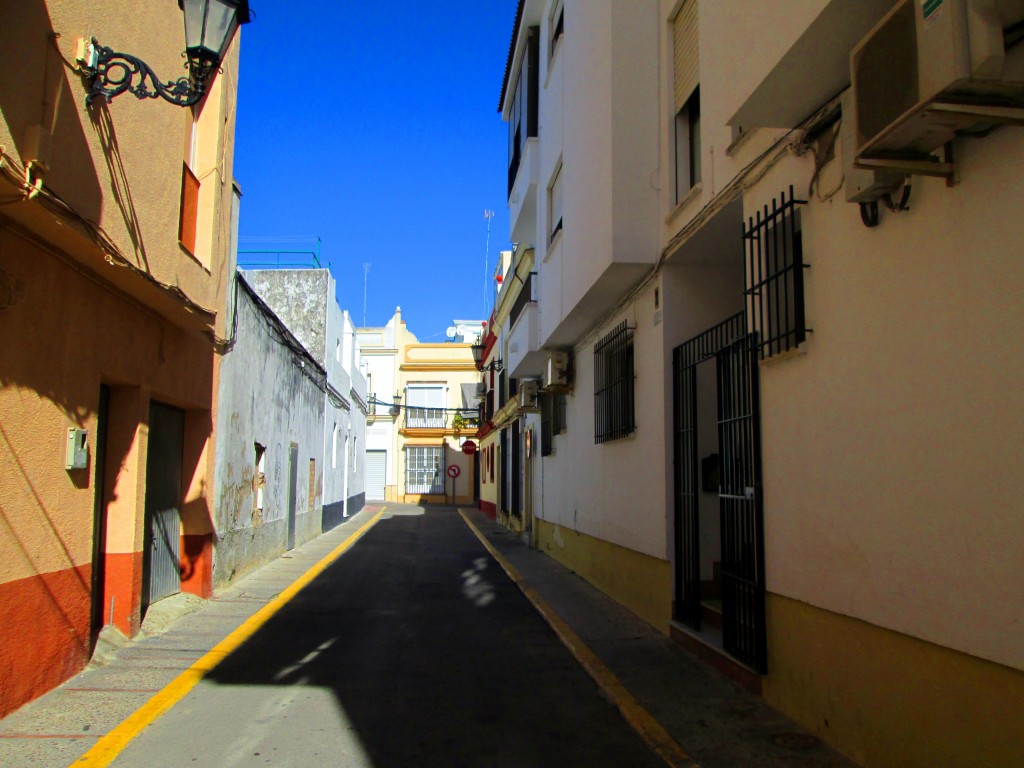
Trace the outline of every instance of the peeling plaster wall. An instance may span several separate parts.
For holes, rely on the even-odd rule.
[[[214,563],[214,584],[222,585],[284,552],[287,540],[289,445],[298,444],[295,542],[296,546],[320,534],[321,526],[324,423],[323,393],[293,360],[294,352],[282,344],[271,330],[270,319],[241,285],[238,292],[238,319],[236,343],[221,364],[217,431],[218,435],[215,477],[215,517],[217,542]],[[266,447],[263,510],[255,508],[255,442]],[[314,481],[310,483],[310,459],[316,460]]]
[[[327,269],[301,269],[297,270],[245,270],[245,275],[250,284],[309,352],[323,366],[327,366],[327,320],[328,304],[333,302],[333,292],[329,294],[329,287],[333,282]],[[330,352],[333,357],[332,346]]]

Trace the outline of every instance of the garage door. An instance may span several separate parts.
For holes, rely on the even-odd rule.
[[[385,499],[387,452],[382,450],[367,450],[366,455],[365,473],[366,491],[366,500],[381,501]]]

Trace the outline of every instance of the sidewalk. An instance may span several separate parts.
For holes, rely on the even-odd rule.
[[[528,548],[524,542],[475,509],[462,509],[468,519],[519,575],[521,588],[535,592],[566,625],[701,768],[850,768],[854,766],[768,707],[763,701],[693,656],[546,555]],[[6,768],[65,768],[231,633],[371,520],[383,505],[368,506],[344,524],[267,565],[217,594],[196,612],[179,617],[160,636],[144,637],[113,653],[109,664],[90,668],[0,722],[0,764]],[[410,505],[386,504],[385,520],[391,513],[412,510]]]
[[[723,674],[697,658],[545,554],[529,548],[522,540],[475,509],[462,509],[502,557],[519,572],[524,587],[534,590],[701,768],[852,768],[856,764],[836,753]]]
[[[93,746],[97,740],[118,725],[317,563],[353,535],[379,511],[382,505],[368,505],[340,526],[287,553],[216,594],[197,611],[184,600],[179,603],[181,618],[164,615],[156,622],[165,626],[167,631],[155,636],[141,636],[122,648],[107,654],[111,660],[102,666],[91,666],[62,685],[0,720],[0,765],[4,768],[66,768]],[[162,608],[161,612],[174,613],[174,603]]]

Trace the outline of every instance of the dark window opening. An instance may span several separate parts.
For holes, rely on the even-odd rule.
[[[626,437],[635,431],[634,368],[633,332],[624,320],[621,324],[600,340],[595,347],[595,444]]]
[[[676,182],[676,203],[680,202],[701,180],[700,94],[699,85],[693,92],[676,115],[675,126]]]
[[[508,174],[508,194],[511,195],[528,138],[537,137],[538,120],[539,58],[538,47],[539,27],[532,27],[527,31],[526,52],[512,92],[509,115],[509,151]]]
[[[549,58],[553,57],[559,43],[564,35],[564,5],[558,9],[557,19],[554,22],[551,35],[551,41],[549,53]]]

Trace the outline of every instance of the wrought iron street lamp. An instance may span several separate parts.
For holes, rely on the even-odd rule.
[[[185,47],[184,56],[187,60],[188,76],[165,82],[161,81],[150,66],[134,55],[118,52],[107,46],[102,46],[94,37],[82,58],[87,72],[91,77],[90,91],[86,99],[88,105],[98,98],[103,98],[108,102],[125,91],[131,92],[139,99],[160,97],[171,103],[181,106],[191,106],[203,98],[208,80],[219,67],[238,27],[250,21],[249,0],[178,0],[184,13]]]
[[[492,370],[500,373],[503,368],[502,360],[497,359],[486,365],[482,365],[483,361],[485,346],[481,344],[471,345],[471,349],[476,367],[479,371]]]

